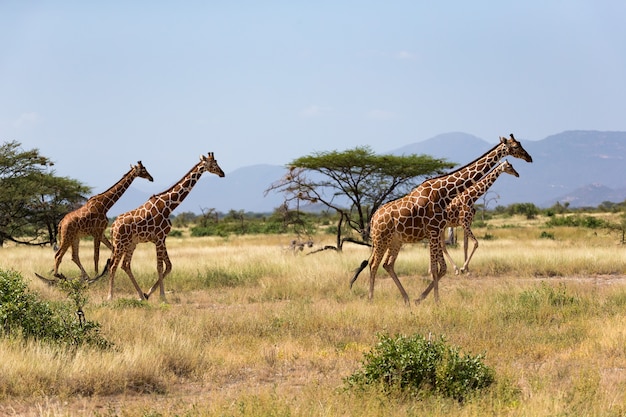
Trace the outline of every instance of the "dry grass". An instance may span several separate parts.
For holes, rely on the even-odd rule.
[[[116,301],[105,301],[108,282],[98,282],[90,288],[86,317],[102,324],[102,334],[115,344],[115,350],[102,352],[85,348],[71,354],[39,343],[0,339],[0,415],[240,416],[433,415],[463,416],[494,415],[526,416],[553,415],[625,415],[626,404],[626,249],[615,244],[615,239],[566,229],[550,231],[555,239],[539,239],[542,228],[501,226],[475,229],[481,243],[471,265],[472,275],[463,277],[447,276],[440,282],[441,303],[436,306],[431,297],[418,306],[405,307],[397,289],[381,268],[377,277],[374,301],[367,302],[367,273],[363,273],[351,291],[347,285],[353,269],[370,253],[366,247],[348,246],[342,255],[329,251],[307,256],[286,251],[290,237],[172,238],[167,242],[174,269],[166,282],[167,304],[156,299],[141,303],[134,302],[134,291],[123,271],[116,280]],[[496,385],[465,404],[434,397],[420,400],[386,397],[375,391],[364,394],[343,391],[343,379],[359,368],[364,353],[375,344],[377,332],[444,335],[449,342],[472,354],[486,353],[486,363],[496,370]],[[50,248],[0,247],[1,268],[19,270],[30,282],[30,288],[47,298],[62,299],[63,295],[34,278],[33,272],[50,271],[54,257]],[[396,268],[409,294],[416,297],[427,284],[427,249],[422,245],[405,246]],[[141,288],[150,287],[156,278],[154,246],[141,245],[132,262]],[[91,272],[91,241],[80,246],[86,267]],[[78,270],[67,256],[61,271],[74,277]],[[319,236],[317,244],[332,244],[332,237]],[[450,250],[455,260],[462,260],[461,248]]]

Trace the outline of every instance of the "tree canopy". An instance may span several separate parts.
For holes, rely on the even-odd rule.
[[[427,155],[376,155],[368,145],[344,151],[318,152],[295,159],[289,164],[287,174],[268,188],[266,192],[275,191],[284,193],[286,204],[296,203],[298,209],[301,201],[310,204],[320,203],[326,207],[335,210],[341,215],[337,231],[337,249],[341,249],[343,241],[353,239],[349,238],[341,239],[341,231],[343,224],[360,235],[363,242],[369,239],[369,221],[373,213],[385,202],[401,197],[419,184],[419,179],[429,176],[439,175],[456,165],[443,159],[437,159]]]
[[[55,176],[52,161],[39,153],[39,149],[23,150],[19,142],[11,141],[1,144],[0,150],[0,246],[7,240],[22,244],[46,244],[56,241],[56,226],[65,214],[81,205],[86,199],[85,195],[91,192],[90,188],[73,179]]]

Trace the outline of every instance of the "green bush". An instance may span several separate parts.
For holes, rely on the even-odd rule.
[[[363,368],[347,378],[345,382],[349,388],[358,388],[363,389],[367,386],[381,387],[385,392],[406,392],[415,396],[434,394],[462,401],[475,391],[489,386],[494,380],[494,372],[482,362],[483,355],[473,356],[467,355],[461,356],[458,348],[447,345],[443,336],[437,340],[428,340],[419,334],[409,337],[400,335],[393,338],[380,333],[378,343],[373,350],[365,354]]]
[[[81,345],[89,345],[101,348],[108,348],[113,345],[99,334],[100,324],[91,321],[85,320],[82,308],[87,300],[84,291],[86,284],[79,280],[63,283],[62,288],[74,304],[74,310],[69,303],[53,303],[42,300],[34,293],[29,292],[26,284],[20,274],[14,271],[0,270],[0,336],[13,337],[19,337],[56,343],[69,347],[75,347]]]
[[[547,227],[565,226],[574,227],[584,227],[593,229],[606,227],[608,226],[606,221],[600,218],[595,217],[586,215],[587,216],[577,215],[573,215],[569,216],[553,216],[545,223]]]

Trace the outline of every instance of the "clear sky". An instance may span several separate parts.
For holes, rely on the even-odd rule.
[[[26,149],[36,148],[54,161],[56,174],[77,179],[99,192],[116,182],[136,160],[142,160],[155,179],[155,193],[174,183],[198,161],[200,155],[212,151],[226,174],[240,167],[258,164],[284,165],[296,158],[317,151],[342,150],[365,144],[382,153],[447,132],[462,131],[492,142],[513,131],[518,139],[538,140],[565,130],[626,130],[626,2],[621,0],[431,1],[422,0],[356,1],[68,1],[0,1],[0,140],[17,140]],[[135,185],[147,189],[147,182],[135,181]]]

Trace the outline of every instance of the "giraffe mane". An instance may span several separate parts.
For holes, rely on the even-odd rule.
[[[469,165],[470,165],[485,157],[503,143],[503,138],[505,142],[505,138],[500,137],[500,142],[470,162],[465,164],[454,170],[450,172],[426,179],[425,181],[433,180],[448,176],[452,174],[461,170]]]

